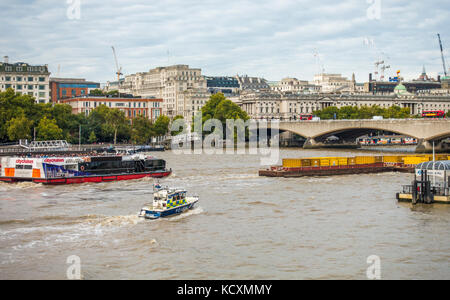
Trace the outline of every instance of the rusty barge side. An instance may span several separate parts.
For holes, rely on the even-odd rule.
[[[415,168],[411,167],[407,167],[393,164],[376,163],[374,164],[348,165],[346,166],[329,166],[307,167],[294,168],[274,167],[264,170],[259,170],[259,176],[274,177],[296,177],[319,176],[329,176],[342,175],[359,174],[378,173],[395,171],[413,173]]]

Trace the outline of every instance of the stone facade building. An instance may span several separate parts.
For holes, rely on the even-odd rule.
[[[9,88],[13,88],[17,92],[25,95],[29,95],[34,97],[38,103],[50,103],[50,96],[49,79],[50,73],[48,69],[48,65],[31,65],[27,63],[20,62],[14,63],[9,63],[8,57],[4,57],[4,62],[0,62],[0,91],[4,91]]]
[[[387,95],[377,95],[362,93],[344,94],[328,93],[308,94],[285,92],[276,92],[272,91],[262,92],[252,92],[242,93],[239,98],[235,101],[252,119],[298,119],[300,114],[312,114],[314,111],[333,106],[340,108],[346,106],[358,106],[356,107],[377,105],[383,108],[388,108],[392,106],[396,106],[409,108],[412,114],[420,114],[425,110],[443,110],[446,112],[450,111],[450,95],[416,94],[407,93],[404,88],[400,87],[395,92]]]
[[[201,108],[209,98],[210,94],[207,88],[207,82],[205,78],[201,73],[201,69],[195,68],[191,68],[187,65],[173,65],[173,66],[153,68],[147,72],[138,73],[126,76],[120,87],[119,92],[144,97],[154,97],[163,99],[162,109],[162,113],[170,117],[174,117],[178,115],[184,116],[185,120],[190,120]]]

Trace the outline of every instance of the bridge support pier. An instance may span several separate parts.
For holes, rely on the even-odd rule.
[[[324,144],[316,141],[314,138],[308,137],[303,146],[304,149],[315,149],[320,148],[324,146]]]
[[[415,151],[417,153],[432,153],[433,151],[433,143],[434,142],[423,139],[419,139],[418,144]],[[445,152],[449,150],[450,148],[448,144],[444,143],[441,141],[435,141],[435,152]]]

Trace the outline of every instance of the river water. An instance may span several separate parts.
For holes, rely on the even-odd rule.
[[[180,216],[151,221],[136,217],[142,205],[150,199],[153,179],[106,183],[63,186],[47,186],[28,183],[0,184],[0,279],[67,279],[67,270],[71,265],[66,258],[75,255],[80,258],[82,279],[365,279],[369,256],[376,255],[380,258],[381,279],[450,279],[450,206],[440,205],[423,206],[397,203],[395,193],[412,180],[412,174],[390,173],[313,178],[273,178],[259,177],[260,157],[255,155],[177,155],[169,151],[155,155],[166,159],[174,174],[160,182],[173,187],[185,187],[189,192],[200,195],[199,207]],[[367,155],[367,152],[347,151],[282,149],[279,158]]]

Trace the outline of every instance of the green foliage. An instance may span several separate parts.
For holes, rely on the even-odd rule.
[[[152,122],[148,119],[142,116],[138,116],[133,120],[133,124],[131,130],[131,140],[136,144],[148,144],[153,136],[156,136]]]
[[[202,125],[204,125],[207,120],[212,119],[218,119],[222,124],[224,137],[225,136],[226,126],[226,120],[231,119],[235,120],[240,119],[246,122],[249,118],[246,112],[244,111],[237,105],[230,100],[225,97],[222,93],[216,93],[210,97],[210,98],[202,108]],[[194,123],[198,116],[194,116]]]
[[[166,116],[162,115],[158,117],[154,124],[154,130],[157,136],[163,136],[167,134],[169,130],[170,118]]]
[[[102,90],[98,89],[93,89],[95,90],[91,90],[89,94],[89,95],[94,96],[103,96],[104,94]]]
[[[39,121],[39,124],[37,128],[37,139],[40,140],[55,140],[62,139],[63,137],[63,130],[59,128],[55,119],[48,119],[46,116]]]
[[[22,116],[14,118],[7,122],[6,126],[7,128],[7,132],[9,139],[15,141],[21,139],[30,139],[31,137],[31,130],[33,122],[22,115]]]
[[[397,106],[392,106],[388,108],[382,108],[376,105],[374,106],[363,106],[359,107],[353,106],[347,106],[339,108],[335,107],[328,107],[314,112],[314,115],[324,120],[333,119],[336,117],[336,119],[370,119],[375,116],[382,116],[386,119],[393,118],[397,119],[410,118],[412,117],[409,108],[401,108]]]
[[[93,143],[97,142],[97,138],[94,131],[90,131],[92,132],[90,133],[88,141],[91,143]]]
[[[171,131],[171,135],[174,136],[179,134],[183,132],[183,128],[178,129],[180,130],[175,131]],[[173,121],[179,120],[183,120],[183,123],[185,123],[184,121],[184,117],[180,115],[178,115],[174,117]]]

